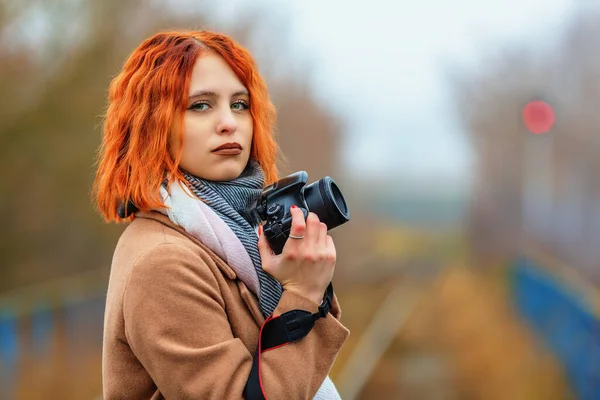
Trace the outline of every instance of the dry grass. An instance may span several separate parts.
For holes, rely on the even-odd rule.
[[[498,274],[474,272],[464,267],[455,267],[423,293],[422,300],[381,360],[359,397],[364,399],[394,398],[428,400],[433,399],[564,400],[572,397],[560,366],[552,355],[548,353],[519,318],[511,307],[506,289]],[[356,284],[338,293],[344,311],[343,322],[353,331],[332,372],[332,378],[336,378],[370,320],[373,313],[397,280],[391,280],[378,284]]]

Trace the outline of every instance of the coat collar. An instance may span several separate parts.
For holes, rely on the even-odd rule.
[[[139,218],[155,220],[168,228],[173,229],[190,239],[195,244],[201,248],[210,255],[210,256],[215,262],[218,267],[228,279],[237,279],[237,274],[226,262],[200,241],[192,235],[188,233],[185,229],[173,223],[168,216],[156,211],[144,212],[140,211],[135,214],[135,218]]]
[[[264,322],[264,318],[261,312],[257,297],[253,295],[243,282],[237,278],[236,272],[221,258],[200,241],[192,235],[188,233],[185,229],[173,223],[165,214],[155,211],[144,212],[140,211],[135,213],[135,218],[148,219],[156,221],[168,228],[175,230],[191,240],[195,244],[208,254],[213,260],[222,273],[228,278],[236,281],[242,298],[248,308],[259,326]]]

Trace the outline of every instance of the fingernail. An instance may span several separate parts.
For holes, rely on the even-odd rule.
[[[296,205],[292,205],[291,209],[294,209],[298,207]]]
[[[263,223],[259,224],[258,228],[258,232],[259,236],[261,236],[263,232],[262,224]]]

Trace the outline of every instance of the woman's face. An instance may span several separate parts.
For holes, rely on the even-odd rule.
[[[192,72],[187,109],[183,117],[183,142],[179,167],[200,178],[215,181],[226,181],[235,179],[242,173],[247,164],[250,155],[253,131],[253,123],[249,108],[249,95],[247,89],[222,57],[211,51],[198,57]],[[180,146],[178,131],[178,127],[173,127],[171,134],[171,154],[174,158]]]

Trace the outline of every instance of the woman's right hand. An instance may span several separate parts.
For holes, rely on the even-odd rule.
[[[261,257],[263,270],[268,273],[280,282],[285,290],[293,291],[308,298],[317,304],[321,303],[327,287],[332,280],[336,261],[336,250],[332,238],[327,233],[327,226],[319,220],[318,216],[311,212],[305,221],[303,212],[293,205],[291,209],[292,222],[290,234],[294,236],[303,237],[303,239],[288,238],[280,255],[275,255],[271,249],[261,227],[259,227],[259,237],[258,246]]]

